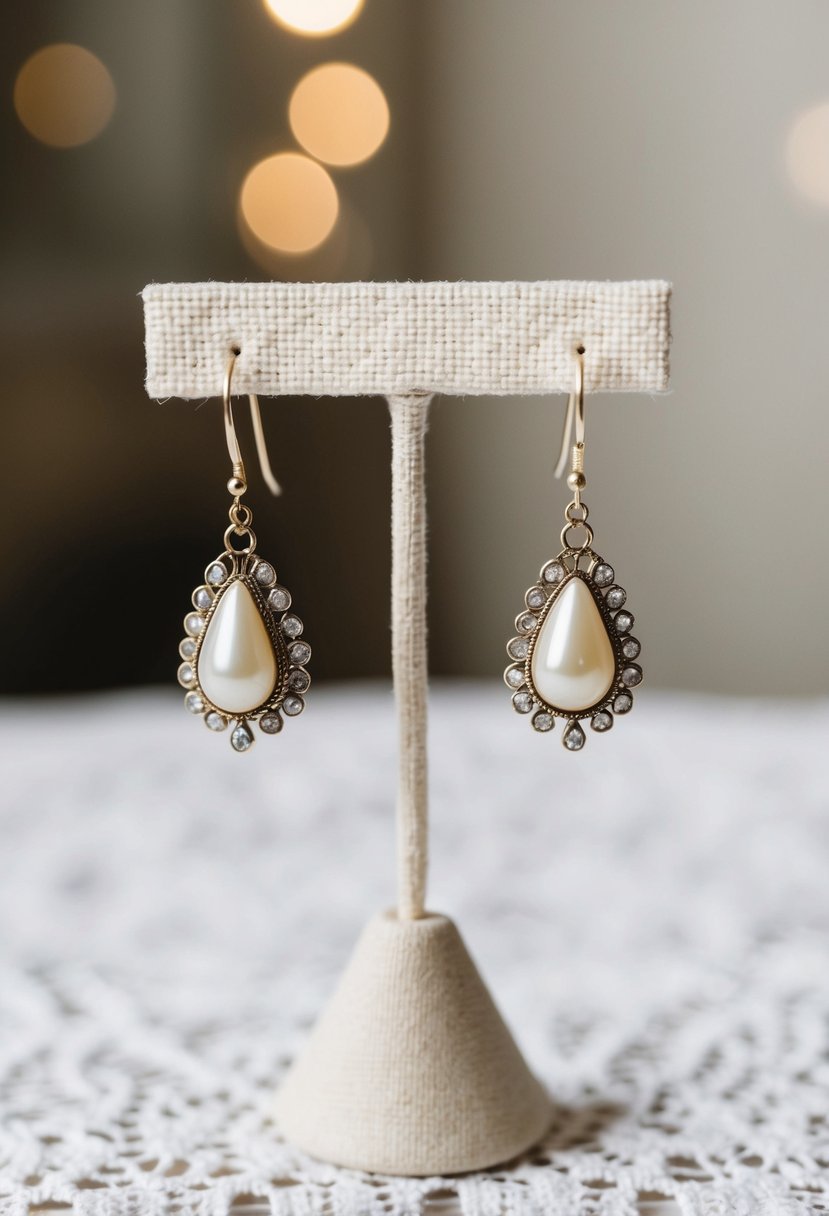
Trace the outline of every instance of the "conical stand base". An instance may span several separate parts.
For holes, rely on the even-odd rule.
[[[393,913],[374,918],[367,926],[334,995],[277,1095],[276,1112],[280,1129],[290,1141],[313,1156],[344,1166],[382,1173],[418,1176],[464,1172],[496,1165],[527,1149],[542,1136],[552,1119],[550,1099],[528,1069],[474,965],[453,922],[443,916],[429,915],[419,920],[399,921]]]

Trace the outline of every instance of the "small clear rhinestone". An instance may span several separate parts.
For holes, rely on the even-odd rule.
[[[236,726],[231,734],[230,740],[232,748],[240,753],[245,752],[253,746],[254,738],[247,725],[243,722]]]
[[[207,586],[200,586],[193,592],[192,600],[194,607],[203,611],[207,611],[212,604],[213,596],[210,590]]]
[[[271,735],[279,733],[283,727],[283,722],[279,714],[274,712],[263,715],[259,721],[260,729],[265,733]]]
[[[614,619],[614,624],[616,629],[619,634],[625,634],[632,628],[634,621],[633,615],[629,612],[625,610],[617,613]]]
[[[227,580],[227,571],[223,564],[219,562],[214,562],[208,569],[206,573],[206,582],[212,586],[218,586]]]
[[[528,612],[519,615],[516,621],[516,628],[522,633],[527,634],[533,632],[537,625],[537,619],[532,613]]]
[[[311,678],[308,672],[303,669],[297,669],[290,672],[288,679],[288,685],[291,690],[298,693],[304,693],[310,686],[311,682]]]
[[[191,663],[182,663],[178,670],[178,681],[183,687],[188,688],[195,682],[195,673]]]
[[[563,565],[557,561],[551,561],[543,568],[542,577],[546,583],[557,584],[563,579],[565,572]]]
[[[276,612],[285,611],[290,607],[292,600],[290,593],[287,589],[281,586],[277,586],[270,591],[268,598],[268,602],[271,609]]]
[[[211,711],[206,715],[204,720],[207,727],[214,732],[220,732],[225,730],[227,726],[227,720],[221,715],[215,711]]]
[[[255,577],[257,582],[262,586],[266,587],[270,586],[275,582],[276,576],[275,572],[272,566],[266,562],[260,561],[255,568]]]
[[[633,664],[624,669],[621,674],[622,683],[627,687],[634,687],[641,683],[643,676],[641,668]]]
[[[542,587],[534,586],[527,591],[525,599],[528,608],[533,609],[538,609],[544,606],[546,602],[546,596]]]
[[[563,744],[566,749],[572,751],[578,751],[584,746],[585,740],[585,735],[578,721],[571,721],[564,733],[562,737]]]
[[[198,636],[201,632],[204,626],[204,619],[198,612],[192,612],[187,615],[184,622],[185,631],[192,637]]]
[[[629,660],[636,659],[640,653],[641,647],[639,640],[631,636],[625,638],[622,643],[621,650],[624,657]]]
[[[507,685],[513,689],[518,689],[522,687],[525,682],[525,676],[523,668],[518,666],[513,666],[507,668],[504,674],[504,678]]]
[[[594,731],[601,732],[609,730],[613,725],[613,719],[612,714],[604,710],[599,710],[591,719],[591,726]]]
[[[609,608],[614,610],[622,607],[626,600],[626,593],[624,589],[618,586],[613,586],[606,592],[606,602]]]
[[[297,637],[303,632],[303,624],[299,617],[292,614],[284,617],[281,622],[281,627],[286,636],[292,639]]]
[[[205,707],[204,702],[199,693],[192,691],[185,696],[185,706],[189,712],[197,715],[202,713]]]
[[[629,692],[620,692],[613,701],[613,709],[616,714],[625,714],[631,710],[633,703],[633,699]]]
[[[284,699],[282,705],[282,709],[285,714],[289,716],[297,716],[304,710],[305,706],[304,700],[300,695],[288,694]]]
[[[547,732],[553,729],[555,722],[554,716],[544,710],[540,710],[534,714],[532,721],[532,725],[535,730],[542,733]]]
[[[307,663],[311,656],[311,647],[306,641],[298,641],[290,645],[288,649],[289,657],[292,663],[301,666]]]
[[[529,713],[533,708],[533,699],[530,693],[526,691],[516,692],[512,699],[513,706],[518,713],[523,714]]]
[[[196,649],[196,643],[194,639],[187,637],[179,644],[179,653],[183,659],[189,659],[194,656]]]
[[[510,657],[516,660],[523,661],[527,657],[529,650],[529,642],[527,638],[514,638],[508,643],[507,650]]]
[[[592,572],[593,579],[597,586],[601,587],[605,587],[612,583],[614,578],[614,570],[608,563],[600,563]]]

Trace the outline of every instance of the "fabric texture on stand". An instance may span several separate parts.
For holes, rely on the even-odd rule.
[[[219,395],[231,347],[240,348],[233,379],[234,392],[266,395],[394,395],[420,393],[511,395],[570,391],[573,383],[573,353],[576,342],[585,344],[585,391],[662,392],[668,387],[670,335],[670,283],[655,281],[610,282],[264,283],[174,283],[149,285],[143,292],[146,330],[147,394],[153,398],[199,398]]]

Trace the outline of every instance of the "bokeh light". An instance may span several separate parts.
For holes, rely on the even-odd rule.
[[[787,146],[787,158],[789,174],[796,189],[809,200],[822,206],[829,207],[829,102],[825,102],[805,111],[798,116],[790,129]]]
[[[374,266],[374,248],[372,235],[363,217],[341,198],[337,221],[331,235],[321,245],[301,256],[281,252],[261,242],[253,233],[238,209],[238,230],[241,243],[251,260],[271,278],[310,282],[335,281],[342,279],[359,279],[371,277]]]
[[[266,9],[279,23],[295,32],[312,36],[321,36],[331,34],[342,30],[353,22],[363,7],[363,0],[264,0]]]
[[[242,217],[255,236],[266,245],[285,253],[305,253],[319,246],[330,234],[337,220],[339,205],[337,190],[327,171],[320,165],[302,154],[288,152],[273,155],[261,161],[250,170],[241,188],[240,205]]]
[[[115,106],[116,92],[112,78],[104,63],[86,48],[72,44],[53,44],[40,49],[25,62],[18,73],[13,90],[14,107],[22,124],[35,138],[52,147],[69,148],[84,144],[100,134],[110,120]]]
[[[362,69],[348,63],[328,63],[312,69],[298,82],[289,104],[289,119],[292,130],[299,143],[313,156],[331,165],[342,166],[358,164],[372,156],[384,141],[389,127],[389,109],[384,93],[373,77]]]

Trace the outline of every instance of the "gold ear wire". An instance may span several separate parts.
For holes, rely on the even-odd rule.
[[[585,348],[580,343],[575,349],[576,380],[574,389],[569,396],[565,418],[560,451],[554,474],[557,479],[562,476],[567,465],[571,437],[575,430],[575,441],[572,452],[571,474],[580,474],[583,479],[585,426],[584,415],[584,360]],[[570,488],[583,488],[583,481],[582,486]]]
[[[246,474],[240,447],[233,420],[231,397],[231,384],[238,351],[234,348],[230,353],[223,384],[224,422],[228,452],[232,466],[232,475],[228,482],[228,490],[237,498],[246,492],[247,486]],[[273,495],[281,495],[281,489],[272,471],[268,454],[257,395],[248,394],[252,425],[262,476],[268,488]]]

